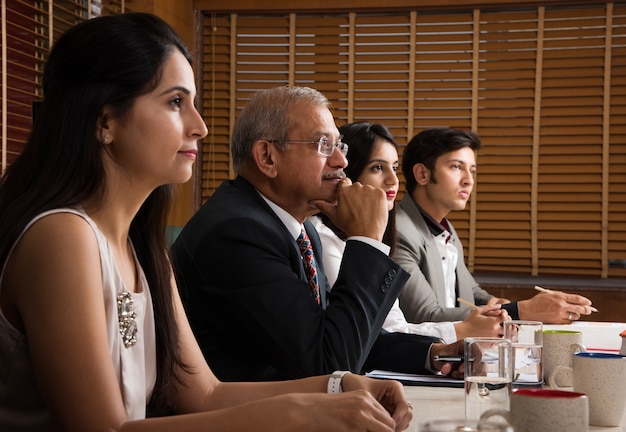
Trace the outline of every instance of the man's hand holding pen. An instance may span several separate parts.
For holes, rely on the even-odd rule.
[[[464,340],[459,340],[453,344],[436,343],[431,346],[431,367],[445,375],[462,380],[464,376],[464,366],[463,362],[464,348]]]

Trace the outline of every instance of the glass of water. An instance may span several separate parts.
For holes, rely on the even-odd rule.
[[[507,339],[495,338],[464,338],[465,384],[465,409],[466,421],[478,421],[485,411],[493,409],[500,409],[509,410],[513,369],[511,341]]]
[[[530,388],[534,387],[541,388],[544,380],[542,362],[543,336],[543,323],[537,321],[511,320],[503,322],[504,330],[504,338],[511,340],[514,367],[512,385],[513,388]]]
[[[482,421],[478,422],[461,420],[436,420],[423,423],[419,425],[419,432],[513,432],[513,428],[505,424]]]

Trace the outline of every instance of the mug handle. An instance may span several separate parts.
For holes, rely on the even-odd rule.
[[[492,409],[485,411],[480,417],[479,423],[483,421],[489,420],[492,417],[499,416],[503,418],[507,421],[508,424],[512,426],[511,420],[510,411],[505,410],[501,409]]]
[[[587,351],[586,346],[580,343],[576,342],[570,345],[570,351],[572,355],[578,352],[585,352]]]
[[[550,387],[554,389],[562,389],[556,383],[556,377],[561,370],[568,370],[573,371],[572,367],[563,365],[557,365],[554,369],[550,375],[548,379]]]
[[[557,389],[561,389],[556,383],[556,377],[561,370],[569,370],[573,372],[573,370],[571,366],[557,365],[551,374],[548,379],[550,387]],[[570,345],[570,351],[572,355],[578,352],[587,352],[586,348],[582,343],[575,342]],[[571,365],[571,360],[569,364]]]

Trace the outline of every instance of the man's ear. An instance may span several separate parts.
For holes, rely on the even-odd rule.
[[[413,174],[417,184],[423,186],[429,183],[430,179],[430,171],[423,163],[418,163],[413,166]]]
[[[274,178],[278,175],[275,158],[277,153],[279,150],[267,140],[257,140],[252,147],[252,157],[257,168],[262,174],[269,178]]]

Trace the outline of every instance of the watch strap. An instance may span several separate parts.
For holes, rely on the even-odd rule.
[[[352,373],[349,371],[334,371],[331,375],[328,381],[327,389],[327,393],[331,394],[334,393],[342,393],[342,385],[341,385],[343,377],[347,374]]]

